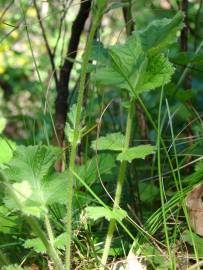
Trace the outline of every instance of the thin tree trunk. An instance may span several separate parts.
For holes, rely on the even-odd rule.
[[[60,70],[58,87],[57,90],[57,95],[55,103],[55,125],[57,136],[57,138],[55,138],[55,142],[58,142],[63,147],[64,135],[64,129],[66,121],[67,114],[68,108],[69,86],[70,76],[73,65],[73,61],[71,61],[67,58],[69,57],[73,60],[76,58],[77,54],[78,47],[82,31],[83,31],[85,23],[89,15],[91,4],[91,0],[85,1],[81,1],[80,9],[77,16],[72,26],[70,41],[69,42],[65,60]]]

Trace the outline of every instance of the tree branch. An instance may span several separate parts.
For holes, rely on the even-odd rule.
[[[54,59],[54,54],[53,54],[49,45],[46,33],[42,20],[40,13],[40,12],[37,5],[36,0],[33,0],[34,5],[37,15],[38,20],[41,30],[42,34],[45,44],[46,48],[50,61],[53,73],[54,80],[55,82],[56,88],[58,88],[58,79],[57,75],[56,70]]]

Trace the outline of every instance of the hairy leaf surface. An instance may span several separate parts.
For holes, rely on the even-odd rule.
[[[115,133],[108,134],[105,136],[101,137],[96,140],[92,142],[92,148],[95,150],[107,150],[118,151],[122,151],[124,147],[125,136],[122,133],[119,132]]]
[[[166,18],[159,20],[155,20],[149,24],[149,26],[145,29],[137,32],[141,40],[142,46],[144,50],[149,52],[152,55],[154,55],[161,52],[165,49],[169,47],[170,45],[176,41],[178,31],[182,29],[184,25],[183,22],[183,14],[182,12],[178,12],[172,19],[168,19]]]
[[[147,156],[155,152],[155,147],[151,145],[139,145],[141,146],[132,147],[128,149],[124,152],[120,153],[117,158],[117,160],[121,161],[125,160],[130,162],[135,159],[143,159]]]
[[[21,146],[16,149],[13,158],[9,164],[9,169],[6,170],[6,174],[9,180],[13,182],[12,186],[16,196],[23,206],[22,210],[24,214],[37,216],[38,217],[48,212],[48,205],[55,203],[64,203],[64,199],[66,195],[67,172],[61,173],[57,173],[53,171],[53,166],[55,162],[60,156],[61,150],[57,148],[42,146],[33,146],[25,147]],[[8,194],[5,199],[5,203],[9,208],[16,209],[17,206],[14,200]]]
[[[141,92],[155,89],[168,83],[171,79],[174,70],[171,64],[163,54],[164,49],[166,49],[177,39],[177,33],[183,26],[182,20],[183,16],[182,13],[178,13],[173,19],[166,19],[154,21],[144,30],[135,32],[129,37],[127,39],[125,44],[115,45],[105,49],[99,43],[99,49],[95,58],[97,62],[95,73],[93,73],[93,78],[99,85],[113,86],[128,90],[131,96],[135,98]]]
[[[108,220],[115,219],[119,221],[122,221],[127,215],[126,211],[125,211],[121,209],[115,209],[111,211],[112,210],[103,207],[97,206],[99,207],[86,207],[86,211],[87,217],[91,219],[96,220],[100,218],[104,217]]]

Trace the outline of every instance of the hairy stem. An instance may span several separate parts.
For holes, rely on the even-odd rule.
[[[48,216],[46,213],[45,218],[45,225],[49,239],[52,246],[54,246],[54,235],[50,221]]]
[[[71,250],[72,228],[72,211],[73,189],[73,180],[74,176],[73,173],[75,165],[76,151],[77,153],[78,138],[80,129],[81,113],[83,101],[85,86],[87,70],[88,63],[94,38],[95,33],[100,23],[107,1],[103,1],[104,4],[100,4],[97,8],[93,6],[93,15],[92,24],[87,42],[85,51],[83,57],[83,61],[81,71],[81,75],[79,88],[77,104],[76,111],[76,116],[75,127],[73,137],[73,141],[71,145],[70,159],[69,164],[68,183],[67,190],[68,188],[67,197],[67,217],[66,230],[67,234],[66,245],[66,270],[71,270]]]
[[[115,219],[111,219],[109,225],[104,248],[103,255],[102,257],[100,270],[104,270],[106,265],[110,248],[114,231],[115,231],[116,221]],[[120,165],[117,183],[115,198],[113,208],[113,210],[118,208],[120,203],[120,201],[123,185],[125,178],[127,162],[126,161],[122,161]],[[134,100],[131,100],[130,106],[128,110],[128,116],[126,129],[125,138],[125,143],[123,151],[124,152],[128,149],[130,141],[132,125],[133,113],[134,104]]]

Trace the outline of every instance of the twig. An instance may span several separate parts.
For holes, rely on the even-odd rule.
[[[46,33],[41,17],[36,1],[37,0],[33,0],[34,5],[37,15],[38,20],[42,33],[42,34],[45,44],[50,61],[53,73],[53,75],[55,82],[57,88],[58,86],[58,79],[57,75],[56,70],[54,59],[54,54],[53,54],[49,45]]]
[[[192,267],[187,268],[187,270],[195,270],[199,269],[199,267],[203,266],[203,260],[202,260],[198,262],[191,266]]]

